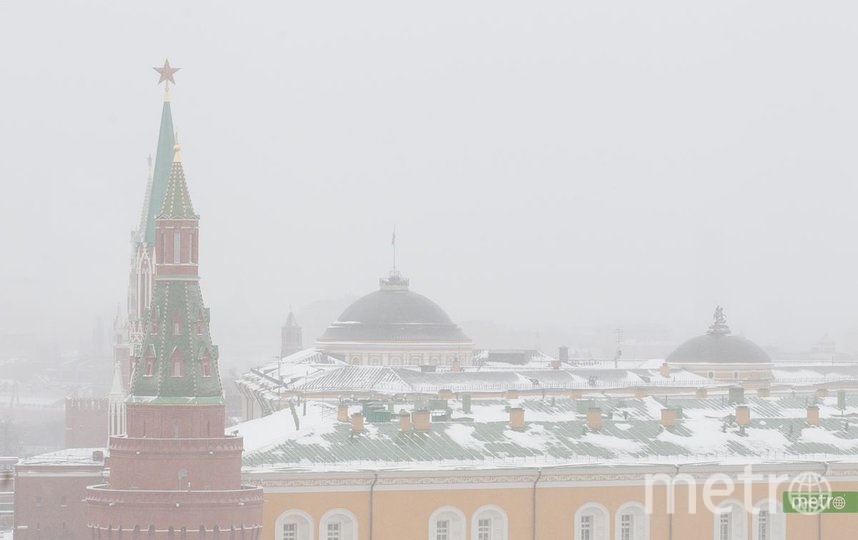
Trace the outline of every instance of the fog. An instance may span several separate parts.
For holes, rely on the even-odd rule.
[[[843,350],[858,351],[858,242],[858,163],[857,6],[851,2],[360,2],[288,2],[255,6],[232,2],[84,2],[3,2],[0,6],[3,111],[0,125],[1,331],[30,334],[70,349],[89,337],[98,317],[108,321],[125,298],[130,254],[129,233],[139,220],[146,181],[146,157],[155,150],[163,90],[153,69],[168,57],[178,71],[172,106],[195,210],[201,215],[201,282],[224,363],[236,365],[275,354],[289,305],[315,321],[374,288],[391,266],[391,232],[396,226],[399,266],[415,290],[439,302],[464,328],[507,327],[520,347],[550,346],[607,327],[652,327],[678,341],[704,331],[716,303],[724,305],[732,328],[765,346],[804,349],[829,332]]]

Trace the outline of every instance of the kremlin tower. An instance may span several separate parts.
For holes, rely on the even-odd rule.
[[[168,92],[165,99],[154,174],[151,178],[138,243],[129,308],[129,333],[132,341],[130,385],[125,403],[125,433],[109,437],[109,483],[87,488],[88,520],[93,538],[165,540],[207,539],[259,539],[262,514],[262,489],[241,485],[242,437],[225,436],[225,404],[218,368],[218,349],[212,342],[209,329],[209,310],[204,305],[198,274],[199,220],[191,202],[179,150],[173,132]],[[175,69],[166,64],[160,70],[162,81],[171,82]]]

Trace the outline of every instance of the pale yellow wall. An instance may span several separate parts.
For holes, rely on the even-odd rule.
[[[508,488],[500,489],[422,490],[404,491],[375,491],[375,519],[373,540],[422,540],[428,538],[428,521],[433,512],[443,506],[455,506],[465,514],[466,526],[470,540],[470,520],[475,510],[484,505],[491,504],[503,508],[508,516],[510,540],[527,540],[531,538],[531,488]],[[553,487],[541,486],[537,492],[538,501],[537,540],[573,540],[574,515],[578,508],[589,502],[596,502],[605,506],[610,513],[610,540],[614,539],[614,518],[616,510],[627,502],[645,502],[645,488],[641,486],[589,487]],[[356,515],[359,525],[359,540],[369,540],[368,517],[369,492],[286,493],[265,493],[263,539],[274,540],[274,523],[279,515],[289,509],[300,509],[310,514],[314,520],[317,539],[319,520],[325,512],[335,508],[344,508]],[[702,494],[697,497],[698,514],[688,514],[687,493],[685,487],[677,487],[677,508],[673,520],[673,539],[678,540],[711,540],[713,532],[713,515],[705,510]],[[858,514],[829,514],[822,517],[825,540],[855,540],[858,536]],[[817,517],[796,514],[787,514],[787,540],[816,540]],[[668,538],[668,520],[665,508],[664,488],[656,488],[655,512],[651,517],[651,540],[662,540]],[[754,485],[752,500],[754,504],[767,497],[768,489],[766,485]],[[835,483],[834,490],[858,490],[858,483]],[[729,498],[743,501],[744,494],[740,486]],[[752,539],[752,518],[748,515],[748,540]]]

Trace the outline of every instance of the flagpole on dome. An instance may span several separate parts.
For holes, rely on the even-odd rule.
[[[393,274],[396,274],[397,270],[396,249],[396,228],[394,224],[391,245],[392,245],[393,261]]]

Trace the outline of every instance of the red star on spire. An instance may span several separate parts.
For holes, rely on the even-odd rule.
[[[176,84],[173,75],[182,68],[174,68],[170,66],[168,59],[165,59],[164,67],[153,67],[154,70],[158,72],[160,76],[158,84],[165,81],[169,83]]]

